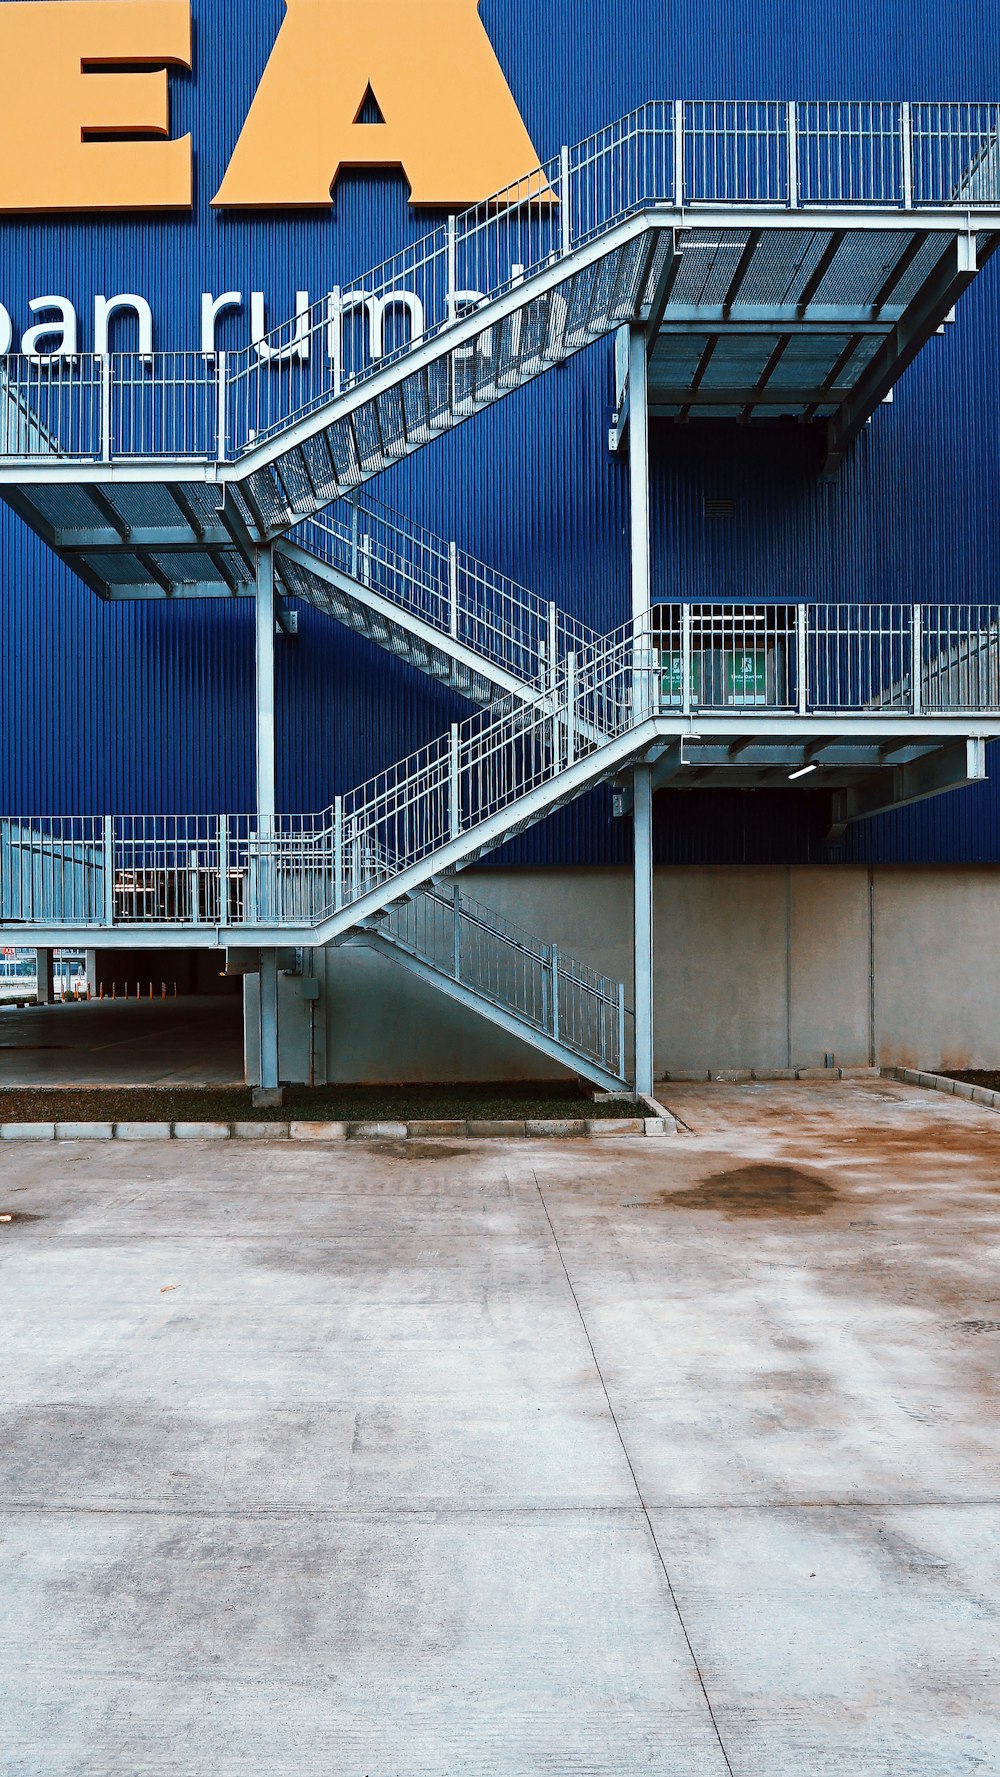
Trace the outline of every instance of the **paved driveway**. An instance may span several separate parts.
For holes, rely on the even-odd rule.
[[[4,1329],[0,1432],[0,1769],[5,1777],[597,1777],[813,1777],[985,1777],[999,1768],[1000,1450],[996,1405],[1000,1325],[1000,1117],[941,1096],[877,1083],[676,1088],[670,1101],[695,1133],[665,1142],[434,1144],[315,1150],[187,1145],[12,1148],[1,1156],[0,1291]]]

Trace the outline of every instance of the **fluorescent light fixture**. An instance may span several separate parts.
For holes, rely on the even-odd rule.
[[[819,767],[814,763],[810,763],[789,774],[789,781],[794,781],[816,771]]]

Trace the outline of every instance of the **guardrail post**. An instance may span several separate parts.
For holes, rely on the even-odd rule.
[[[673,110],[673,198],[675,207],[683,208],[685,193],[685,104],[683,100],[675,100]]]
[[[911,105],[909,101],[903,101],[900,108],[902,194],[902,208],[907,211],[913,209],[913,149]]]
[[[103,823],[104,891],[104,925],[109,928],[113,927],[115,922],[115,865],[114,816],[105,816]]]
[[[449,545],[448,567],[449,575],[449,611],[450,633],[453,639],[457,639],[459,634],[458,587],[458,547],[456,542],[452,541]]]
[[[790,100],[787,104],[788,189],[788,207],[794,209],[799,205],[798,153],[797,103]]]
[[[576,655],[571,651],[567,656],[566,683],[567,704],[566,709],[566,766],[568,770],[575,762],[576,722],[576,698],[577,694],[576,671]]]
[[[343,337],[342,314],[342,294],[340,286],[334,286],[328,298],[328,330],[327,351],[331,366],[332,393],[335,399],[341,396],[343,384]]]
[[[553,1037],[558,1041],[560,1037],[560,1004],[559,981],[559,948],[554,945],[550,950],[552,973],[552,1029]]]
[[[626,1013],[625,998],[625,982],[619,982],[618,987],[617,1009],[618,1015],[618,1072],[621,1078],[625,1076]]]
[[[453,964],[454,978],[457,984],[461,979],[461,898],[459,885],[456,881],[453,887]]]
[[[190,849],[188,857],[189,892],[191,912],[191,924],[201,924],[200,901],[200,879],[199,856],[197,849]]]
[[[561,215],[562,257],[569,256],[572,249],[572,213],[570,183],[570,154],[569,147],[565,145],[560,149]]]
[[[447,277],[446,300],[446,319],[449,324],[455,319],[455,303],[457,288],[457,235],[455,214],[450,214],[447,220]]]
[[[343,797],[337,796],[335,800],[334,831],[334,869],[335,873],[334,894],[334,906],[337,913],[342,909],[344,901],[344,826]]]
[[[221,927],[229,924],[229,821],[227,816],[220,816],[218,822],[218,859],[219,903],[218,922]]]
[[[225,462],[227,451],[228,413],[227,358],[225,351],[219,351],[216,360],[216,456],[218,462]]]
[[[460,731],[458,723],[454,723],[451,727],[450,760],[450,833],[453,840],[458,838],[462,832],[461,811],[460,749]]]
[[[556,684],[558,672],[558,617],[557,608],[555,602],[550,602],[548,616],[549,689],[554,690]]]
[[[110,463],[112,459],[112,395],[111,362],[110,354],[106,352],[101,357],[101,460],[105,463]]]
[[[806,605],[800,605],[797,610],[797,677],[798,711],[801,716],[808,715],[808,613]]]
[[[359,512],[357,506],[352,501],[351,510],[351,576],[356,582],[359,577]]]
[[[692,632],[691,609],[690,604],[684,603],[681,607],[681,654],[682,676],[682,712],[685,716],[690,715],[692,707]]]
[[[922,656],[923,614],[922,607],[918,604],[913,606],[911,618],[911,683],[912,713],[919,716],[922,712]]]

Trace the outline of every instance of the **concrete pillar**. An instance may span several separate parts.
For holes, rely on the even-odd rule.
[[[652,775],[650,766],[641,765],[634,768],[634,980],[635,1034],[635,1090],[638,1095],[652,1095],[654,1080],[653,912]]]
[[[40,1004],[51,1005],[54,1001],[54,952],[50,949],[36,951],[37,990],[37,999]]]
[[[259,981],[260,1085],[253,1093],[254,1105],[270,1107],[284,1103],[284,1092],[280,1085],[278,1003],[278,957],[275,949],[261,950]]]
[[[255,715],[257,811],[262,834],[272,831],[276,807],[275,678],[275,587],[273,546],[265,545],[257,550],[256,612],[256,706]]]
[[[85,974],[88,987],[91,997],[96,999],[98,995],[99,985],[97,977],[98,973],[98,952],[94,949],[88,949],[85,953]]]

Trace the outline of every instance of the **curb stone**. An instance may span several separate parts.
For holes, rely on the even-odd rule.
[[[881,1070],[882,1077],[952,1095],[964,1101],[974,1102],[987,1108],[1000,1110],[1000,1092],[954,1080],[948,1077],[906,1068],[886,1068]]]
[[[104,1141],[143,1142],[179,1140],[221,1141],[230,1139],[265,1144],[277,1141],[338,1144],[348,1141],[385,1140],[419,1140],[446,1137],[465,1140],[546,1139],[658,1138],[678,1133],[678,1123],[668,1112],[661,1116],[627,1118],[499,1120],[416,1120],[410,1123],[269,1122],[207,1123],[110,1123],[0,1124],[0,1142]]]
[[[290,1140],[309,1142],[323,1141],[333,1143],[346,1142],[349,1126],[343,1122],[323,1122],[301,1121],[291,1123],[289,1130]]]

